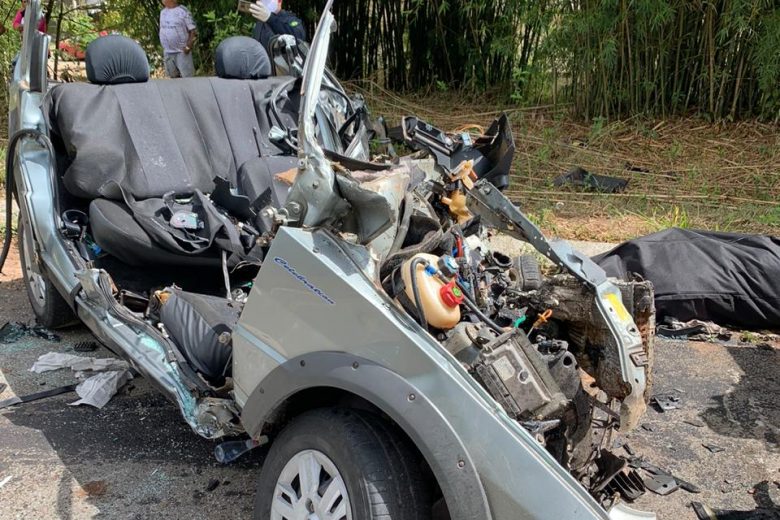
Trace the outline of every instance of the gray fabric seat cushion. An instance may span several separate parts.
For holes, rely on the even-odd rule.
[[[216,266],[220,264],[219,252],[194,256],[187,256],[169,251],[153,240],[133,216],[132,212],[124,202],[105,199],[95,199],[90,204],[89,211],[92,234],[95,241],[102,249],[126,263],[133,265],[148,265],[152,264],[173,265]],[[287,184],[277,179],[276,175],[297,167],[298,158],[288,156],[277,157],[256,158],[246,161],[239,171],[238,190],[248,197],[251,204],[257,211],[270,204],[278,208],[285,203],[289,188]]]
[[[138,266],[161,265],[219,266],[222,262],[218,251],[208,254],[203,254],[196,256],[188,256],[176,254],[168,251],[155,243],[142,227],[137,223],[129,209],[124,203],[105,199],[96,199],[90,203],[89,214],[93,240],[106,252],[128,264]]]
[[[217,75],[222,78],[245,79],[257,79],[266,78],[271,75],[271,63],[266,49],[255,39],[244,36],[235,36],[226,39],[220,43],[216,50],[215,67]]]
[[[218,386],[223,384],[226,376],[230,376],[232,372],[232,341],[231,334],[239,319],[242,308],[240,304],[226,299],[192,293],[173,288],[170,296],[160,311],[160,319],[188,362],[210,382]]]
[[[198,189],[207,194],[214,189],[214,177],[222,177],[237,185],[237,172],[244,162],[256,157],[280,155],[282,151],[267,139],[270,128],[267,114],[268,94],[290,78],[274,78],[259,80],[234,80],[218,78],[193,78],[174,80],[154,80],[143,83],[118,85],[64,84],[53,88],[46,102],[52,136],[68,158],[62,172],[65,188],[74,196],[87,199],[103,198],[122,200],[120,186],[137,199],[156,198],[166,193],[189,194]]]
[[[297,159],[279,155],[283,152],[269,140],[268,104],[270,91],[290,82],[290,78],[272,78],[264,80],[233,80],[217,78],[192,78],[176,80],[153,80],[146,83],[103,86],[87,84],[65,84],[55,87],[46,101],[53,142],[65,159],[62,163],[63,184],[70,195],[90,200],[90,221],[94,240],[103,249],[124,262],[135,265],[165,264],[172,265],[219,265],[219,253],[186,256],[169,251],[153,240],[138,223],[124,202],[123,192],[134,200],[160,199],[167,193],[189,195],[197,191],[212,193],[216,176],[224,178],[241,191],[242,186],[274,187],[273,203],[286,195],[286,189],[271,179],[249,182],[255,176],[272,176],[293,166]],[[293,118],[297,107],[289,103],[281,110]],[[275,166],[257,169],[267,160]]]

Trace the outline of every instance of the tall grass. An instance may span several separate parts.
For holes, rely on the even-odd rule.
[[[771,0],[575,0],[561,3],[559,23],[550,34],[549,47],[561,52],[563,69],[568,78],[565,96],[572,100],[576,111],[585,117],[651,113],[663,116],[696,110],[718,120],[754,115],[776,120],[780,114],[780,1]]]
[[[756,116],[776,121],[780,118],[780,1],[776,0],[355,0],[335,4],[340,36],[334,42],[333,64],[342,78],[359,78],[375,75],[379,82],[392,89],[465,88],[478,91],[499,91],[525,103],[572,102],[575,113],[586,119],[641,114],[665,115],[698,112],[717,120]],[[289,0],[284,3],[305,17],[311,29],[325,0]]]

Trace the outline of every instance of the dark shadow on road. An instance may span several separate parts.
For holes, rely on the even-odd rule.
[[[776,520],[780,519],[780,503],[774,501],[770,493],[770,486],[779,487],[777,483],[771,483],[764,481],[755,486],[753,496],[757,505],[756,509],[748,511],[726,510],[711,509],[711,511],[704,511],[713,520]]]
[[[0,432],[0,443],[3,453],[24,453],[31,466],[39,465],[51,476],[50,467],[60,466],[64,468],[56,485],[56,518],[77,518],[87,502],[109,517],[122,510],[125,504],[133,504],[134,515],[122,514],[123,518],[165,517],[170,518],[192,518],[192,512],[202,512],[204,518],[249,518],[254,495],[252,483],[259,472],[265,453],[263,449],[255,450],[229,466],[220,465],[212,455],[216,442],[200,438],[184,421],[177,407],[140,378],[130,383],[101,410],[86,406],[67,406],[77,398],[73,393],[12,407],[0,412],[6,425]],[[10,387],[16,391],[30,386],[29,378],[37,376],[22,369],[7,370],[7,351],[0,355],[0,363]],[[94,495],[72,488],[74,479],[81,488],[90,489],[90,483],[107,481],[110,491]],[[52,386],[60,386],[62,378],[73,378],[72,372],[46,373]],[[64,338],[62,344],[52,345],[44,342],[35,349],[37,353],[68,348],[68,341]],[[214,492],[206,490],[208,483],[215,478],[221,486]],[[212,509],[219,503],[218,512]],[[29,431],[29,436],[18,434]]]
[[[780,448],[780,396],[780,351],[771,348],[748,346],[726,347],[729,354],[737,364],[743,373],[738,376],[738,381],[728,390],[712,397],[716,404],[701,412],[701,417],[711,429],[719,434],[734,437],[761,439],[774,449]]]

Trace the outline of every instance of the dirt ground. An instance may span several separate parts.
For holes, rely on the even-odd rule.
[[[197,437],[182,420],[175,406],[140,378],[126,386],[103,410],[70,406],[74,393],[0,410],[0,519],[168,518],[185,520],[250,518],[255,482],[265,452],[257,450],[234,465],[220,466],[211,455],[215,444]],[[634,508],[657,511],[659,520],[695,519],[689,503],[694,499],[731,514],[722,519],[780,519],[780,350],[774,347],[658,341],[656,361],[656,393],[673,393],[681,397],[681,409],[662,414],[650,408],[639,429],[616,441],[616,446],[625,443],[649,460],[700,486],[703,493],[695,495],[679,490],[665,498],[648,492],[634,504]],[[38,356],[50,351],[73,352],[73,345],[92,338],[83,326],[61,331],[58,343],[31,337],[0,347],[0,383],[7,383],[0,400],[62,386],[73,382],[73,374],[65,370],[37,375],[28,370]],[[0,282],[0,323],[33,319],[21,281],[18,259],[15,250]],[[717,445],[724,450],[713,454],[702,445]],[[102,348],[92,355],[105,358],[113,354]]]

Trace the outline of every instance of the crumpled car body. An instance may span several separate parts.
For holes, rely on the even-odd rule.
[[[217,273],[214,286],[226,282],[228,295],[210,288],[208,298],[185,293],[174,276],[162,287],[154,264],[139,269],[154,279],[142,294],[131,285],[98,240],[83,247],[91,227],[75,234],[66,215],[72,197],[63,196],[62,169],[55,152],[68,128],[57,128],[51,98],[63,104],[61,86],[47,84],[45,66],[48,37],[34,30],[41,1],[30,1],[23,46],[10,89],[11,163],[25,237],[23,248],[30,268],[31,299],[53,287],[72,312],[104,343],[171,398],[195,433],[212,440],[243,435],[264,443],[311,400],[351,396],[398,426],[424,457],[452,519],[577,518],[653,518],[626,507],[600,478],[599,459],[614,431],[634,428],[645,408],[651,380],[653,323],[652,288],[648,284],[612,282],[591,260],[561,241],[550,241],[503,195],[513,144],[506,120],[495,122],[492,134],[478,137],[445,135],[418,121],[405,121],[400,136],[419,152],[395,161],[372,161],[365,111],[347,98],[325,66],[333,19],[329,1],[311,46],[303,55],[302,78],[276,79],[269,99],[282,92],[284,99],[263,113],[294,103],[296,110],[274,116],[269,143],[297,166],[285,172],[284,201],[272,193],[258,207],[230,183],[204,196],[201,205],[213,204],[222,226],[259,229],[247,253],[230,266],[225,251],[198,264]],[[559,273],[537,279],[533,256],[519,262],[490,249],[488,235],[494,228],[529,243]],[[419,279],[431,285],[447,303],[439,323],[417,294]],[[232,347],[228,362],[205,358],[190,341]],[[175,301],[187,311],[166,321]],[[241,269],[250,269],[251,279],[234,284]],[[230,310],[214,313],[213,299]],[[184,211],[182,227],[195,214]],[[191,202],[175,198],[176,209]],[[294,129],[289,115],[299,115]],[[179,318],[183,331],[171,324]]]

